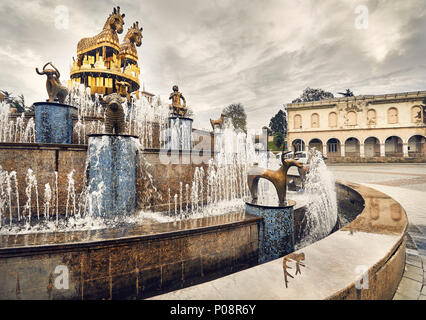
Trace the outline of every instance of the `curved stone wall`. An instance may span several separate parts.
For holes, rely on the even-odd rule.
[[[392,299],[403,273],[405,262],[405,237],[408,223],[405,211],[395,200],[376,190],[353,183],[337,182],[344,190],[349,188],[362,197],[365,205],[361,213],[349,224],[324,239],[284,257],[216,280],[155,297],[152,299],[175,299],[179,300],[196,299],[233,300],[231,299],[248,300],[346,299]]]
[[[170,223],[138,225],[133,227],[74,232],[59,232],[5,236],[0,236],[0,299],[141,299],[207,281],[256,265],[258,253],[258,223],[260,218],[237,213],[213,217],[189,220]],[[57,287],[57,280],[66,274],[67,288]]]

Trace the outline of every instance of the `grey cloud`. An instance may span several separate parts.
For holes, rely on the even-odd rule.
[[[250,126],[259,128],[266,124],[282,105],[296,98],[306,86],[319,87],[334,93],[351,87],[357,94],[384,93],[425,89],[426,9],[424,0],[398,1],[370,0],[365,1],[337,0],[318,1],[308,0],[229,1],[225,0],[203,1],[189,0],[99,1],[20,1],[5,0],[0,3],[0,16],[3,23],[0,33],[1,48],[0,53],[0,89],[6,88],[15,93],[23,93],[30,102],[45,96],[43,81],[33,75],[33,66],[53,59],[63,73],[62,80],[66,80],[79,38],[95,35],[100,31],[113,6],[120,5],[126,16],[125,30],[137,19],[144,28],[143,44],[139,49],[141,80],[149,91],[167,98],[173,84],[177,82],[195,113],[196,123],[205,128],[209,127],[208,119],[218,117],[222,108],[239,101],[245,105]],[[59,4],[68,6],[70,14],[70,29],[56,30],[52,22],[55,6]],[[366,4],[370,12],[368,30],[357,30],[354,25],[356,15],[354,11],[357,4]],[[9,60],[3,51],[18,52],[33,59],[23,66]],[[43,10],[33,12],[35,7]]]

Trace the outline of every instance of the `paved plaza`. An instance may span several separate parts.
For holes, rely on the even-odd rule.
[[[345,164],[343,165],[330,165],[329,168],[334,174],[336,179],[345,180],[367,185],[391,196],[403,206],[408,216],[409,224],[407,240],[406,261],[405,271],[397,292],[393,298],[397,300],[414,299],[426,300],[426,190],[426,164]]]

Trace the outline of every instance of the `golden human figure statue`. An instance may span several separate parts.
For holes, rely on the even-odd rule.
[[[184,117],[187,112],[186,103],[186,101],[183,95],[179,91],[178,85],[174,85],[173,87],[173,91],[170,95],[169,100],[172,100],[172,104],[170,106],[170,110],[172,115],[178,117]],[[183,106],[181,102],[181,101],[183,101]]]

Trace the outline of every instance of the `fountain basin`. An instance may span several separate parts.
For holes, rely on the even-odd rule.
[[[391,299],[395,293],[404,271],[406,235],[408,221],[404,209],[392,198],[374,189],[353,183],[337,182],[338,195],[352,196],[348,199],[338,199],[340,209],[346,208],[352,210],[345,216],[358,215],[355,219],[339,230],[327,237],[315,243],[284,257],[216,280],[155,297],[152,299],[163,299],[188,300],[193,299],[224,300],[232,299],[253,300],[341,299]],[[285,277],[283,267],[285,260],[287,265],[293,269],[286,269],[295,278]],[[296,273],[298,266],[301,273]]]
[[[113,217],[130,214],[136,210],[136,179],[137,163],[136,159],[138,150],[136,136],[126,135],[100,134],[93,134],[89,136],[88,156],[89,160],[88,175],[88,196],[87,210],[92,216]]]
[[[169,117],[167,139],[165,148],[168,150],[191,150],[192,146],[192,137],[191,139],[192,131],[192,127],[193,119],[181,117]]]
[[[260,218],[242,213],[235,213],[220,216],[167,223],[148,224],[100,230],[0,236],[0,299],[129,299],[144,298],[207,281],[256,265],[258,250],[258,223]],[[54,282],[60,274],[54,272],[58,266],[67,267],[69,278],[69,289],[57,289]]]
[[[246,202],[245,207],[246,212],[253,215],[258,216],[263,218],[261,224],[259,234],[259,262],[264,263],[281,257],[294,251],[295,239],[295,229],[294,208],[296,201],[288,200],[286,206],[268,206]]]
[[[72,116],[77,115],[77,108],[69,105],[51,102],[34,102],[35,112],[35,129],[36,127],[35,142],[40,143],[67,144],[72,144],[73,128],[73,123]]]

